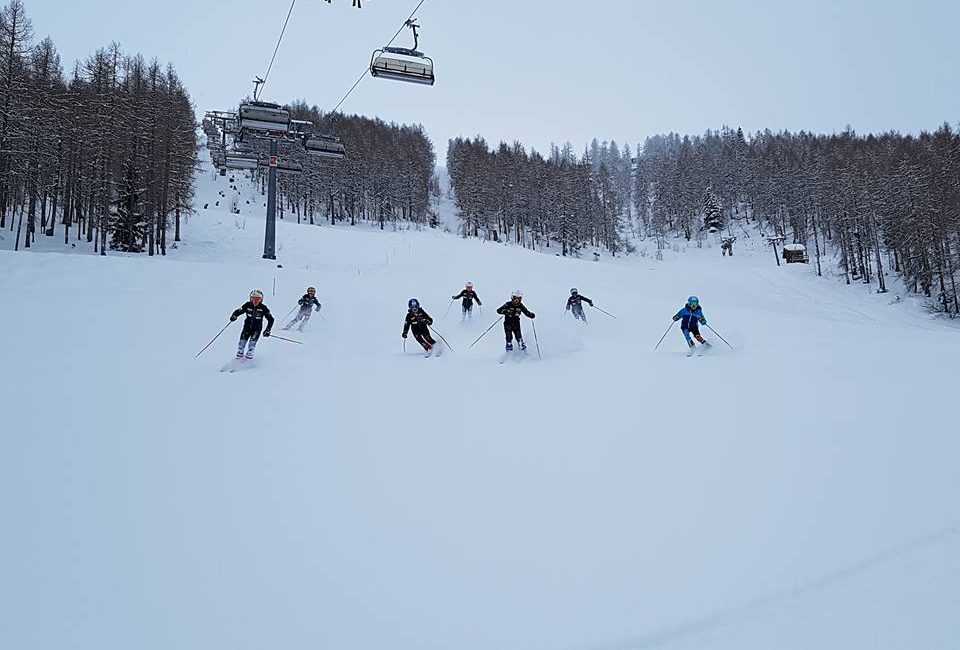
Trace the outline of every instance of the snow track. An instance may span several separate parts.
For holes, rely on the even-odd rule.
[[[383,232],[279,223],[279,263],[262,260],[262,209],[241,181],[238,216],[212,206],[225,181],[205,174],[198,189],[200,210],[184,228],[187,240],[166,259],[0,253],[0,287],[10,304],[4,330],[9,347],[0,391],[6,410],[0,441],[0,647],[16,649],[303,649],[692,649],[948,650],[960,639],[959,437],[953,420],[960,331],[907,305],[813,276],[809,266],[772,267],[769,250],[740,247],[734,260],[705,249],[654,261],[584,262],[430,232]],[[279,319],[310,284],[324,306],[300,337],[304,346],[262,338],[249,372],[217,372],[236,353],[237,322],[199,360],[192,357],[257,285]],[[522,288],[536,321],[543,361],[501,365],[502,325],[469,350],[514,288]],[[709,323],[733,343],[687,361],[679,329],[652,351],[672,315],[691,292],[700,295]],[[415,341],[399,354],[406,300],[417,296],[454,348],[438,360],[414,359]],[[486,308],[466,324],[438,318],[465,280],[473,280]],[[569,286],[577,286],[618,320],[592,312],[589,328],[562,315]],[[530,321],[522,320],[531,362],[537,360]]]

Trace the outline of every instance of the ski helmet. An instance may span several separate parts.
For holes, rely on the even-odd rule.
[[[316,292],[316,288],[311,286],[312,287],[308,287],[306,291],[309,294],[315,294]]]
[[[259,302],[263,300],[263,294],[262,290],[258,289],[254,289],[250,294],[250,300],[255,302]]]
[[[521,290],[517,289],[512,292],[511,297],[512,298],[522,298],[523,294]]]
[[[688,299],[687,304],[690,305],[698,305],[699,303],[699,298],[696,296],[689,296]]]
[[[574,287],[570,289],[570,293],[573,295],[577,295],[578,293],[578,289],[575,287]]]
[[[408,308],[411,310],[417,309],[421,306],[420,305],[419,301],[415,298],[411,298],[408,302]]]
[[[468,281],[465,286],[467,290],[468,289],[473,289],[473,283]]]

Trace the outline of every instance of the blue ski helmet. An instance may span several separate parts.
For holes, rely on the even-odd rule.
[[[688,299],[687,304],[690,305],[694,305],[694,306],[699,304],[699,298],[696,296],[689,296]]]
[[[570,289],[570,293],[574,295],[578,294],[578,289],[575,287],[574,287]]]
[[[408,308],[412,310],[417,309],[421,306],[420,305],[419,301],[415,298],[411,298],[408,302]]]

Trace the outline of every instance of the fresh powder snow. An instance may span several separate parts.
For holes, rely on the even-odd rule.
[[[960,331],[912,301],[815,276],[810,264],[776,265],[764,240],[738,240],[736,257],[721,258],[719,246],[590,262],[437,232],[300,225],[278,222],[278,260],[262,260],[263,200],[238,173],[236,191],[208,168],[199,174],[195,215],[184,226],[184,241],[165,258],[98,257],[41,236],[33,254],[0,252],[0,286],[6,299],[3,433],[0,437],[0,649],[291,650],[297,649],[594,650],[948,649],[960,644],[960,440],[955,422]],[[256,287],[278,320],[274,331],[304,344],[262,338],[250,371],[221,373],[234,354],[241,324],[235,322],[200,358],[195,356]],[[518,287],[537,319],[521,321],[531,355],[523,364],[497,364],[505,343],[501,324],[467,348],[497,317],[495,310]],[[709,322],[734,349],[703,328],[711,353],[689,358],[677,324],[656,352],[653,347],[689,294],[698,294]],[[426,360],[412,338],[400,338],[408,298],[417,297],[453,350]],[[284,317],[310,285],[323,306],[302,332],[281,332]],[[466,324],[450,300],[470,280],[484,303]],[[587,327],[563,309],[574,285],[617,319],[586,306]]]

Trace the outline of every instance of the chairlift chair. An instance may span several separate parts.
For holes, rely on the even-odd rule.
[[[308,155],[325,158],[337,159],[341,159],[345,157],[345,147],[338,139],[332,136],[312,135],[304,138],[304,147]]]
[[[259,157],[256,153],[251,153],[235,151],[226,152],[226,167],[230,169],[255,169],[258,167]]]
[[[435,82],[433,60],[418,50],[418,26],[414,20],[408,20],[405,25],[413,30],[414,44],[412,49],[387,46],[374,51],[371,59],[370,70],[372,77],[377,77],[432,86]]]
[[[290,123],[289,111],[276,104],[266,102],[254,101],[240,105],[239,116],[239,129],[275,133],[280,132],[286,133]]]
[[[303,170],[302,165],[298,162],[294,160],[278,159],[276,170],[278,174],[301,174]],[[259,168],[263,170],[269,170],[269,165],[268,160],[261,159],[258,164]]]

